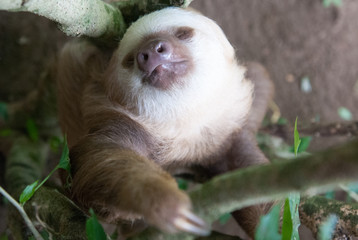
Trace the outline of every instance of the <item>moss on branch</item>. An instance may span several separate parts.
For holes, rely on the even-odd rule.
[[[85,36],[98,39],[104,44],[109,45],[119,41],[122,37],[130,23],[134,21],[144,14],[170,6],[187,7],[192,0],[133,0],[115,1],[111,4],[105,2],[101,0],[13,0],[4,0],[0,2],[0,10],[13,11],[19,11],[30,12],[42,16],[58,23],[63,32],[70,36]]]
[[[294,192],[309,193],[319,193],[336,188],[339,184],[356,181],[358,178],[358,141],[354,141],[337,148],[304,158],[261,166],[256,166],[239,170],[219,176],[207,182],[190,192],[190,196],[193,202],[194,208],[197,214],[208,222],[212,222],[225,213],[238,209],[259,203],[271,201],[286,197],[288,193]],[[181,234],[174,236],[161,233],[153,229],[149,229],[143,233],[144,234],[132,239],[138,240],[143,239],[193,239],[192,236]],[[357,212],[357,207],[353,209]]]
[[[339,218],[334,237],[339,237],[346,234],[347,239],[358,236],[358,203],[351,203],[349,204],[334,200],[329,199],[322,197],[317,196],[313,198],[307,198],[303,200],[299,207],[301,223],[309,227],[313,234],[317,236],[318,231],[321,224],[329,215],[334,214]]]
[[[26,0],[28,1],[20,0],[6,0],[0,4],[0,9],[11,11],[22,11],[31,12],[47,18],[60,24],[62,31],[71,36],[81,36],[83,35],[96,38],[106,35],[119,36],[123,34],[125,30],[125,24],[120,11],[114,7],[100,0],[69,0],[65,1],[59,0]]]
[[[300,192],[304,194],[308,192],[319,193],[336,188],[339,184],[356,181],[358,178],[358,141],[354,141],[340,147],[304,158],[261,166],[255,166],[219,176],[204,184],[190,193],[195,208],[200,216],[211,222],[226,212],[230,212],[236,209],[286,196],[289,192]]]

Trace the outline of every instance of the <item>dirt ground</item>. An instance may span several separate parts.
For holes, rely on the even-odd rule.
[[[332,122],[341,120],[336,110],[343,106],[352,111],[356,120],[358,116],[358,83],[358,2],[353,0],[345,0],[340,8],[331,7],[326,9],[322,5],[322,0],[291,0],[287,1],[275,0],[264,1],[258,0],[224,0],[220,1],[210,0],[195,0],[192,5],[208,16],[216,20],[237,50],[238,59],[242,61],[257,61],[263,64],[268,70],[275,84],[276,90],[275,100],[282,111],[282,115],[292,121],[298,116],[301,120],[308,121],[318,116],[322,122]],[[305,77],[309,77],[313,90],[309,93],[305,93],[300,90],[300,80]]]
[[[275,84],[276,91],[275,100],[283,116],[291,122],[298,116],[302,123],[308,123],[314,119],[318,119],[322,122],[336,122],[341,120],[337,112],[339,107],[346,107],[352,112],[354,120],[358,118],[358,1],[352,0],[344,0],[341,8],[334,7],[326,8],[322,6],[322,0],[239,0],[195,0],[191,6],[217,21],[237,50],[238,59],[242,62],[251,61],[258,61],[266,67]],[[68,38],[56,28],[56,24],[50,22],[40,17],[25,13],[12,13],[0,12],[0,101],[13,101],[22,97],[30,90],[35,87],[40,74],[48,67],[63,44]],[[300,87],[301,79],[308,76],[313,90],[308,93],[302,91]],[[4,231],[5,225],[4,211],[0,207],[0,233]],[[0,184],[4,185],[1,179],[3,175],[4,159],[0,157]]]

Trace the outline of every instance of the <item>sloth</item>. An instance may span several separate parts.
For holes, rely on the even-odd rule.
[[[174,176],[183,171],[193,172],[197,171],[207,179],[226,172],[253,165],[269,163],[267,159],[256,145],[255,134],[263,118],[273,91],[269,77],[261,65],[255,64],[240,65],[235,55],[235,51],[218,25],[208,18],[192,10],[176,8],[167,8],[144,16],[130,26],[116,49],[102,49],[87,40],[74,40],[66,44],[59,57],[57,76],[59,119],[63,131],[67,136],[70,152],[72,182],[70,192],[72,199],[85,210],[92,208],[104,220],[109,222],[134,221],[141,218],[148,224],[170,233],[183,231],[201,235],[209,235],[210,227],[192,212],[190,200],[186,193],[178,189]],[[250,236],[254,236],[255,228],[261,215],[266,211],[262,205],[245,208],[234,212],[233,216]]]

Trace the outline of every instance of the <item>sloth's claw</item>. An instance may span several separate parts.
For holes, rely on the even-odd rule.
[[[174,225],[178,230],[188,232],[197,235],[202,236],[206,236],[210,235],[210,227],[201,219],[188,210],[186,209],[180,209],[179,212],[179,217],[177,217],[174,221]]]

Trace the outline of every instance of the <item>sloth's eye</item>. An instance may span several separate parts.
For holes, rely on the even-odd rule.
[[[134,66],[134,54],[132,53],[128,53],[130,54],[127,54],[124,58],[122,62],[122,66],[125,68],[130,68]]]
[[[194,29],[190,27],[181,27],[177,29],[175,33],[175,37],[176,37],[181,40],[187,40],[193,37],[194,33]]]

